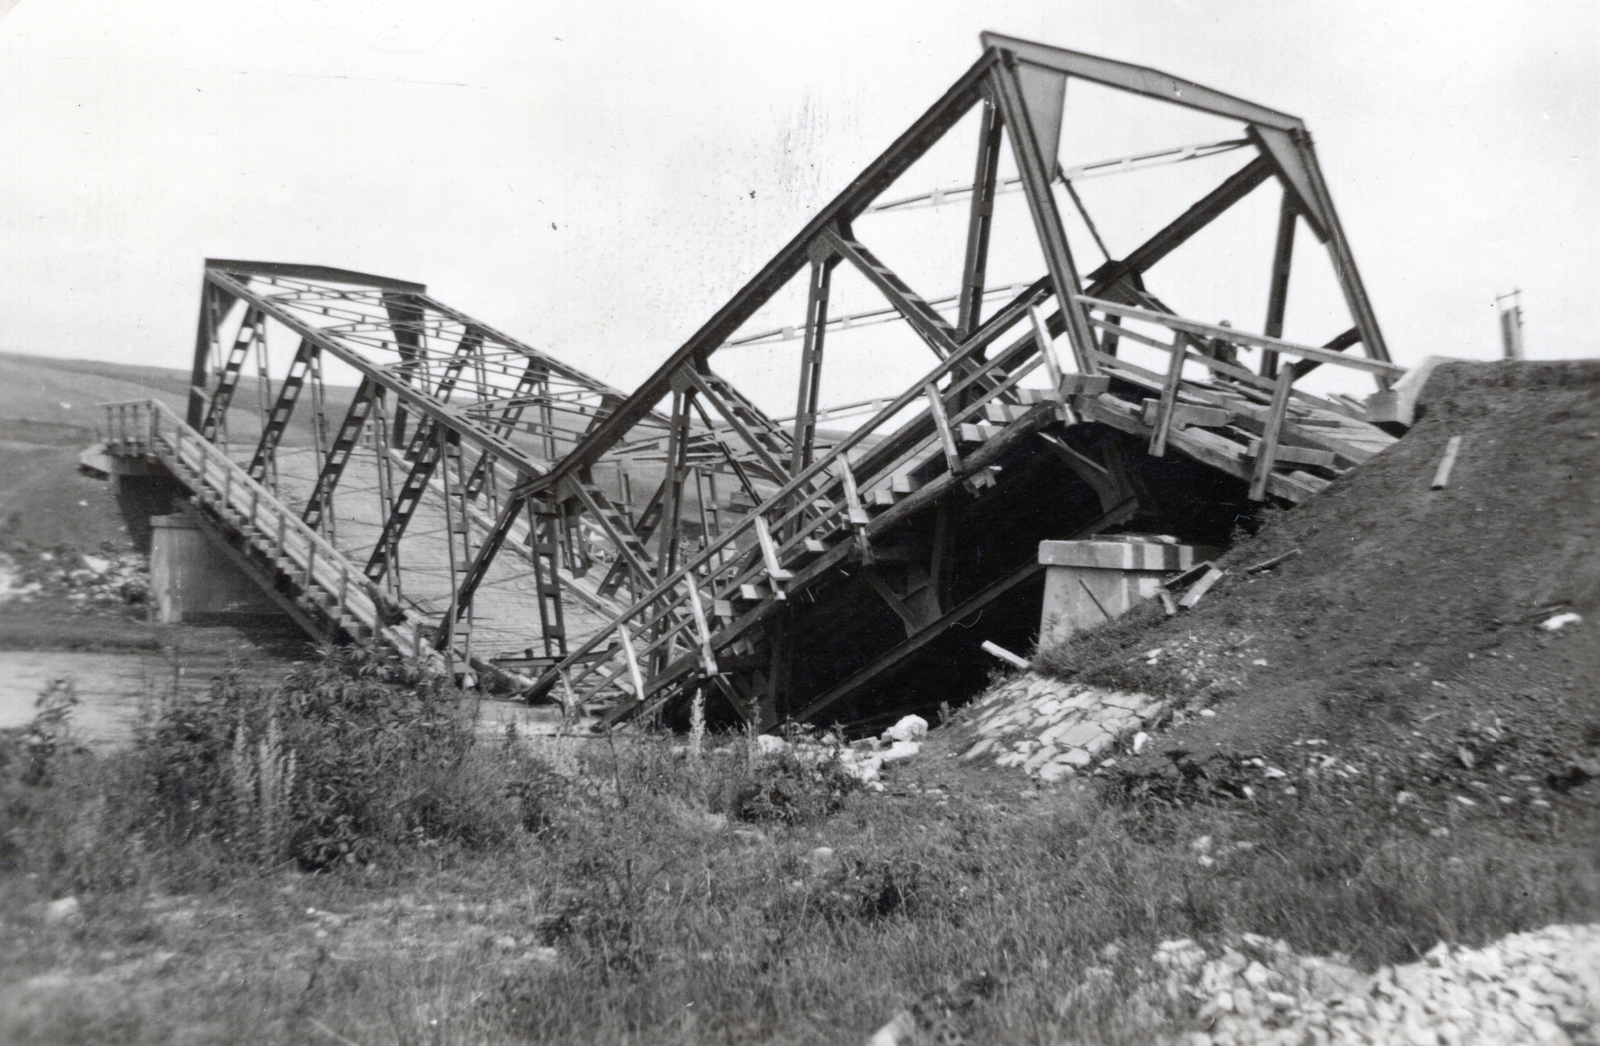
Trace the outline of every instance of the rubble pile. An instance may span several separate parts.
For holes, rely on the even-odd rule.
[[[1147,730],[1154,729],[1168,713],[1170,701],[1144,694],[1098,689],[1025,673],[998,687],[973,706],[968,718],[979,739],[962,754],[965,761],[989,756],[999,767],[1017,767],[1045,782],[1054,782],[1094,767],[1111,765],[1123,742],[1136,754],[1148,739]]]
[[[1275,1044],[1438,1043],[1444,1046],[1597,1043],[1600,1027],[1600,924],[1560,926],[1511,935],[1481,950],[1437,944],[1421,962],[1385,967],[1368,976],[1338,960],[1297,955],[1283,942],[1248,933],[1213,956],[1191,939],[1163,941],[1152,958],[1163,975],[1161,987],[1171,1003],[1198,1002],[1197,1018],[1205,1027],[1176,1040],[1184,1046],[1249,1046]]]
[[[836,758],[845,772],[875,790],[882,790],[880,779],[882,767],[918,755],[930,725],[923,717],[914,714],[903,717],[880,735],[845,744],[827,737],[819,739],[798,738],[788,740],[772,735],[762,734],[756,739],[763,755],[790,753],[805,762],[815,764]]]
[[[60,595],[75,603],[137,604],[145,601],[148,594],[148,558],[136,553],[106,553],[102,555],[62,551],[15,552],[11,556],[0,552],[0,602],[16,601],[29,604],[42,595]]]

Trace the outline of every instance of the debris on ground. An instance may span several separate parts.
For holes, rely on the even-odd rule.
[[[44,595],[61,596],[72,603],[117,604],[142,604],[148,597],[149,564],[146,556],[131,552],[96,555],[65,550],[32,552],[24,548],[13,548],[10,553],[0,552],[0,603],[14,601],[29,603]]]
[[[761,755],[791,754],[807,765],[815,765],[834,760],[838,761],[840,769],[875,791],[882,791],[881,770],[886,765],[909,759],[919,754],[930,727],[926,719],[914,714],[903,717],[877,737],[871,737],[846,744],[836,737],[784,739],[770,734],[758,735],[757,742]]]
[[[1197,1002],[1196,1021],[1204,1027],[1175,1040],[1185,1046],[1248,1046],[1283,1043],[1406,1043],[1495,1044],[1595,1043],[1600,1026],[1600,924],[1557,926],[1508,936],[1480,950],[1437,944],[1421,962],[1384,967],[1368,976],[1339,960],[1297,955],[1283,942],[1252,934],[1211,951],[1188,939],[1164,941],[1155,951],[1152,962],[1164,973],[1161,986],[1169,1000]]]

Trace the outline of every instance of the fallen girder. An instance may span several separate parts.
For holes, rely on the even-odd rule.
[[[663,557],[649,589],[535,684],[534,694],[560,688],[568,701],[611,703],[611,723],[659,709],[694,692],[719,695],[744,719],[765,729],[781,719],[826,716],[905,668],[952,630],[998,610],[1037,580],[1032,543],[1161,519],[1162,492],[1140,475],[1173,451],[1237,482],[1237,499],[1301,501],[1391,441],[1344,402],[1311,395],[1295,383],[1322,364],[1366,371],[1383,390],[1401,370],[1391,364],[1301,120],[1164,74],[988,33],[980,61],[661,367],[530,490],[556,489],[618,445],[640,445],[636,429],[659,403],[685,413],[701,396],[729,418],[730,383],[709,380],[711,357],[737,345],[798,340],[799,379],[786,463],[774,454],[766,476],[778,485],[685,563]],[[1136,249],[1080,278],[1054,189],[1066,83],[1075,77],[1242,123],[1238,134],[1201,154],[1250,153],[1249,161]],[[970,207],[961,290],[950,318],[916,293],[854,230],[863,214],[901,211],[932,196],[879,197],[973,108],[981,109],[975,179],[962,192]],[[1259,334],[1177,316],[1144,286],[1148,271],[1269,180],[1284,193],[1265,329]],[[862,277],[938,360],[933,369],[891,397],[852,433],[822,446],[815,439],[825,336],[843,328],[828,313],[839,267]],[[1352,327],[1321,348],[1281,338],[1295,225],[1302,221],[1328,248]],[[984,317],[995,195],[1014,183],[1024,196],[1046,272]],[[739,330],[793,278],[809,284],[805,323],[746,335]],[[1029,527],[1010,523],[1041,485],[1055,488],[1054,517]],[[686,467],[685,444],[663,452],[669,471]],[[1153,367],[1125,358],[1134,347],[1166,357]],[[1007,146],[1017,174],[1001,178],[999,159]],[[985,561],[966,553],[988,541],[996,550]],[[762,441],[730,426],[753,450]]]

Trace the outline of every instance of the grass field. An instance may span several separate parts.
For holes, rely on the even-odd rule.
[[[832,1043],[862,1040],[897,1011],[911,1012],[927,1042],[1145,1042],[1192,1026],[1194,1001],[1164,997],[1151,975],[1150,954],[1160,940],[1266,933],[1311,954],[1347,953],[1358,966],[1412,959],[1441,939],[1472,944],[1549,922],[1593,920],[1600,909],[1600,882],[1587,841],[1600,836],[1592,804],[1558,804],[1544,820],[1461,816],[1442,837],[1391,798],[1383,781],[1329,781],[1296,794],[1188,802],[1130,797],[1096,779],[1047,788],[954,759],[957,729],[934,731],[920,756],[890,768],[881,793],[789,756],[758,756],[745,736],[710,737],[697,757],[682,736],[474,740],[470,702],[453,691],[383,682],[356,662],[309,667],[274,690],[229,684],[155,708],[134,746],[101,758],[76,751],[56,714],[5,741],[0,887],[0,1042],[195,1042],[464,1043],[471,1042]],[[74,912],[46,906],[73,896]]]

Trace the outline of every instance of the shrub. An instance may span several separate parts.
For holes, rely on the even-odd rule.
[[[477,848],[495,844],[514,823],[511,805],[467,764],[474,745],[474,712],[461,693],[436,680],[404,685],[388,682],[349,655],[335,653],[293,672],[279,688],[263,689],[241,685],[236,677],[223,677],[204,694],[175,696],[137,743],[136,752],[148,773],[150,818],[176,837],[209,837],[246,861],[268,863],[291,860],[307,871],[371,860],[383,847],[407,843],[455,843]]]
[[[847,794],[859,787],[859,780],[844,771],[837,757],[814,761],[803,759],[789,750],[756,759],[750,766],[748,774],[730,782],[732,795],[722,799],[728,814],[742,821],[804,825],[819,822],[838,810]]]

